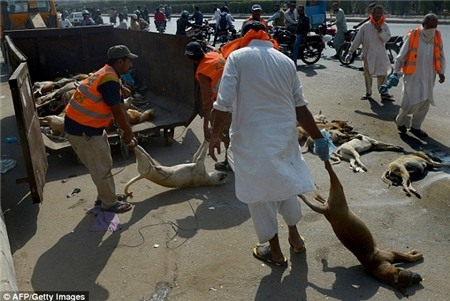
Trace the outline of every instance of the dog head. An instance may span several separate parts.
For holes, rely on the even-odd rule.
[[[389,284],[400,291],[401,292],[406,296],[406,288],[415,284],[416,284],[420,283],[423,279],[422,278],[419,274],[402,268],[395,267],[392,269],[392,273]]]
[[[227,179],[227,174],[222,172],[215,171],[210,173],[209,174],[210,184],[213,185],[218,185],[225,184]]]

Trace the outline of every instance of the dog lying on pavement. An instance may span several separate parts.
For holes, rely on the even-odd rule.
[[[419,198],[421,198],[420,194],[413,188],[411,182],[411,178],[416,178],[423,175],[427,169],[432,169],[446,166],[448,167],[450,165],[443,164],[435,161],[423,152],[417,152],[402,156],[390,163],[385,171],[381,177],[384,182],[388,184],[393,183],[397,185],[402,185],[403,189],[407,196],[411,196],[411,193],[415,195]]]
[[[346,121],[340,120],[332,120],[331,122],[325,121],[324,117],[319,119],[320,115],[319,117],[315,116],[316,124],[320,130],[325,129],[328,131],[331,141],[335,144],[339,145],[349,141],[353,138],[358,134]],[[302,149],[302,154],[312,150],[314,144],[312,139],[309,135],[302,127],[298,127],[298,135],[299,143],[303,144]]]
[[[330,158],[334,161],[333,164],[337,164],[341,162],[341,159],[343,159],[350,162],[351,169],[355,172],[360,171],[367,171],[367,167],[361,162],[360,155],[361,153],[366,152],[373,150],[380,151],[394,151],[401,152],[405,150],[402,147],[378,141],[374,139],[364,135],[358,134],[351,140],[343,144],[336,149]]]
[[[192,163],[187,163],[170,166],[163,166],[159,164],[140,146],[136,146],[133,150],[135,154],[137,163],[137,168],[139,175],[130,180],[124,187],[124,192],[126,196],[132,197],[132,192],[128,192],[129,186],[139,180],[145,178],[155,183],[165,187],[174,188],[181,188],[224,184],[226,181],[227,175],[226,173],[214,171],[209,173],[206,171],[204,162],[206,157],[208,146],[208,141],[205,140],[194,155]]]
[[[343,245],[354,254],[366,270],[379,280],[397,289],[406,296],[406,287],[419,283],[423,280],[420,275],[405,269],[395,266],[394,263],[406,261],[413,262],[423,258],[422,254],[414,250],[408,253],[404,253],[388,249],[380,249],[377,245],[370,231],[364,222],[348,207],[343,188],[329,161],[324,164],[330,176],[330,187],[328,200],[325,200],[318,194],[315,199],[323,204],[317,205],[312,203],[302,195],[299,195],[302,199],[312,210],[325,215],[326,219],[330,222],[334,232]]]

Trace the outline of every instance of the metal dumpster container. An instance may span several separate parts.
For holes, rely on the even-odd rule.
[[[32,82],[41,81],[70,76],[79,73],[87,73],[95,71],[106,63],[106,53],[109,47],[118,44],[125,44],[140,57],[134,62],[136,86],[146,87],[144,98],[148,100],[146,107],[155,109],[155,120],[134,125],[132,130],[138,135],[159,134],[163,132],[166,145],[170,145],[173,137],[173,129],[178,126],[188,126],[198,113],[200,102],[194,77],[194,66],[184,55],[185,46],[189,40],[185,37],[141,31],[117,29],[105,24],[104,26],[79,27],[60,29],[40,29],[5,31],[12,43],[7,49],[14,49],[19,50],[26,60]],[[56,142],[44,137],[45,145],[51,149],[60,149],[68,146],[68,142]],[[117,135],[109,135],[113,138]]]
[[[184,56],[184,49],[190,38],[149,32],[117,29],[105,24],[105,26],[80,27],[60,29],[34,29],[5,31],[6,36],[2,46],[11,76],[9,82],[12,93],[20,137],[27,168],[28,177],[19,181],[29,182],[34,203],[42,201],[42,194],[47,168],[47,159],[45,153],[45,147],[56,151],[70,146],[67,141],[53,141],[40,132],[34,97],[32,92],[32,82],[50,80],[77,74],[93,72],[103,66],[107,62],[106,53],[112,45],[125,44],[140,57],[134,62],[136,84],[146,88],[144,98],[148,100],[145,106],[155,109],[155,120],[132,126],[135,135],[158,135],[163,131],[165,144],[170,145],[172,141],[174,128],[178,126],[188,126],[199,112],[200,102],[197,85],[194,78],[195,66]],[[110,134],[110,140],[118,139],[117,134]]]

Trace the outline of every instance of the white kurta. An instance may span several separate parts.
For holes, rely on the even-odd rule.
[[[386,52],[385,45],[391,36],[390,30],[386,23],[383,23],[381,32],[378,32],[374,26],[369,22],[362,25],[355,38],[349,51],[351,54],[362,44],[362,48],[361,59],[368,63],[363,66],[368,69],[369,74],[373,76],[386,75],[388,68],[388,64],[389,60]]]
[[[232,112],[232,122],[230,130],[231,145],[228,151],[234,164],[236,196],[244,203],[253,203],[261,201],[281,201],[296,195],[314,190],[314,185],[299,148],[295,107],[308,105],[303,95],[302,88],[293,63],[289,58],[273,48],[271,42],[259,40],[253,40],[248,46],[232,52],[227,60],[220,84],[218,96],[214,106],[216,110]]]
[[[416,71],[411,75],[404,75],[404,83],[402,91],[401,107],[411,106],[424,101],[429,100],[432,105],[435,105],[433,94],[433,90],[435,85],[436,73],[434,66],[434,44],[432,40],[429,44],[424,40],[421,32],[417,54]],[[394,73],[402,73],[401,69],[408,57],[409,41],[409,34],[405,38],[404,43],[396,59],[394,66]],[[446,62],[445,59],[444,51],[442,48],[441,53],[441,73],[444,74]]]
[[[340,46],[345,42],[345,32],[347,32],[347,27],[346,18],[344,12],[340,7],[335,17],[336,19],[336,26],[337,30],[336,34],[334,38],[334,48],[338,51]]]

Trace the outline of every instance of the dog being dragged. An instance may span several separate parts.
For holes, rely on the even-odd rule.
[[[354,254],[368,272],[381,281],[397,289],[405,295],[407,287],[422,281],[421,276],[414,272],[395,266],[394,263],[403,262],[413,262],[423,258],[422,254],[414,250],[408,253],[404,253],[388,249],[382,249],[378,247],[370,231],[364,222],[348,207],[343,188],[337,176],[334,172],[329,161],[324,164],[329,174],[331,183],[328,200],[325,200],[318,194],[315,199],[323,204],[317,205],[312,203],[302,195],[300,196],[305,203],[313,210],[324,215],[330,223],[336,235],[346,248]]]
[[[227,175],[226,173],[214,171],[209,173],[206,171],[204,162],[206,157],[208,146],[208,142],[205,140],[194,155],[192,163],[185,163],[172,166],[163,166],[157,163],[141,146],[137,145],[133,150],[135,154],[137,163],[137,168],[139,175],[130,180],[124,187],[124,192],[126,196],[132,197],[132,192],[128,192],[129,186],[139,180],[145,178],[155,183],[165,187],[174,188],[181,188],[203,186],[224,184],[226,181]]]

